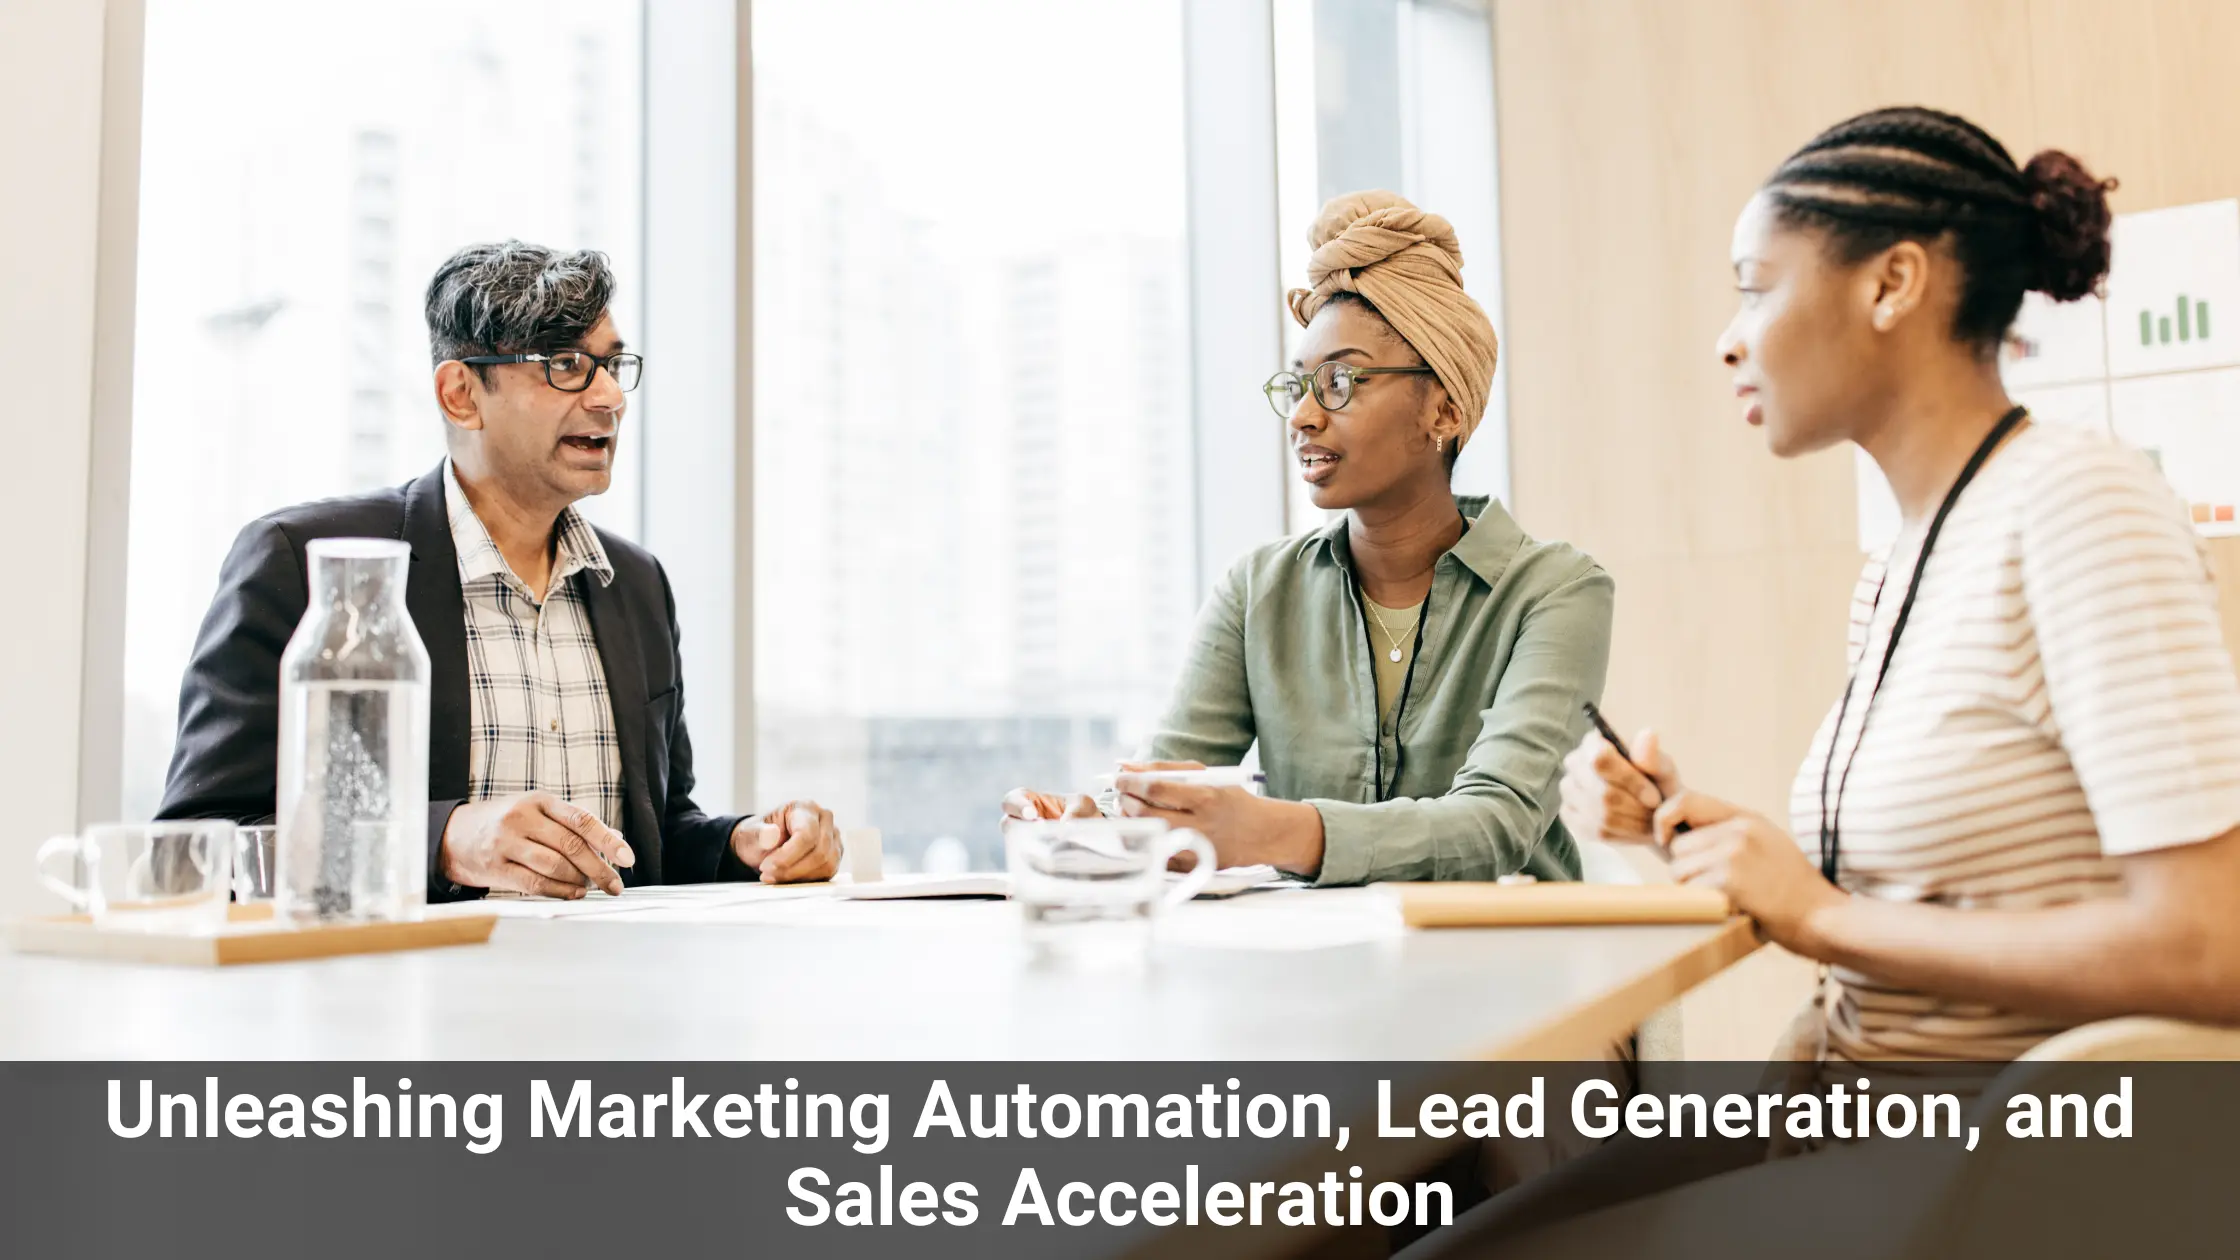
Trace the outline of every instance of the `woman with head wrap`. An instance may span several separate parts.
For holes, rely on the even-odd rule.
[[[1328,885],[1400,879],[1487,879],[1524,870],[1544,878],[1577,878],[1579,855],[1554,810],[1562,757],[1583,729],[1582,702],[1598,697],[1607,664],[1613,581],[1577,549],[1530,539],[1498,503],[1450,492],[1453,461],[1482,419],[1497,358],[1493,327],[1461,285],[1461,253],[1450,224],[1385,191],[1335,198],[1313,223],[1309,288],[1290,293],[1290,310],[1305,329],[1295,362],[1264,387],[1286,425],[1298,472],[1317,506],[1342,513],[1326,527],[1259,548],[1232,567],[1205,605],[1176,695],[1140,769],[1236,764],[1257,744],[1268,795],[1121,774],[1117,808],[1204,832],[1225,866],[1266,863]],[[1093,800],[1018,791],[1004,802],[1012,819],[1096,811]]]

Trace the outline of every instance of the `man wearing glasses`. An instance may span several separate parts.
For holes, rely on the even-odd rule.
[[[578,898],[587,888],[751,878],[774,883],[826,879],[836,870],[841,846],[830,813],[810,801],[789,801],[756,818],[709,815],[695,805],[673,599],[664,570],[650,553],[589,525],[573,504],[610,487],[627,402],[644,362],[626,348],[609,310],[616,281],[604,255],[509,242],[465,247],[439,268],[426,293],[435,399],[444,418],[448,458],[402,488],[288,508],[248,525],[231,549],[182,686],[179,733],[160,817],[264,818],[275,812],[278,659],[306,606],[304,544],[324,536],[396,537],[413,546],[406,604],[431,658],[429,899],[450,901],[491,889]]]

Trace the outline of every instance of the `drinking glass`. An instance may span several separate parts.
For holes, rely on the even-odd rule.
[[[236,828],[229,820],[194,820],[92,826],[79,835],[54,836],[41,846],[35,859],[40,880],[103,928],[165,932],[216,932],[226,925]],[[48,872],[49,863],[62,856],[70,859],[70,875],[61,878]]]
[[[1080,818],[1013,823],[1005,834],[1012,898],[1020,905],[1027,939],[1036,952],[1087,962],[1129,965],[1147,954],[1154,919],[1164,910],[1192,899],[1211,880],[1217,862],[1212,844],[1196,831],[1169,828],[1164,820],[1152,818]],[[1196,865],[1170,886],[1166,873],[1169,860],[1185,850],[1197,855]]]
[[[272,901],[275,893],[277,827],[270,825],[237,827],[233,879],[234,901],[245,904]]]

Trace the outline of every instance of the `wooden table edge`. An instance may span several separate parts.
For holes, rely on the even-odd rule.
[[[1603,1058],[1610,1047],[1651,1013],[1760,948],[1753,922],[1735,915],[1696,944],[1602,996],[1583,1002],[1529,1031],[1492,1047],[1481,1060],[1549,1061]],[[1195,1260],[1196,1256],[1227,1260],[1308,1255],[1334,1232],[1328,1226],[1307,1227],[1281,1238],[1266,1232],[1234,1238],[1208,1225],[1194,1230],[1177,1226],[1120,1253],[1130,1260]],[[1412,1154],[1396,1151],[1359,1157],[1366,1180],[1409,1177],[1465,1139],[1422,1139],[1410,1147]],[[1301,1169],[1315,1163],[1319,1155],[1298,1160]],[[1283,1180],[1287,1172],[1277,1172],[1272,1179]]]
[[[1761,948],[1752,920],[1737,914],[1692,947],[1619,986],[1565,1010],[1525,1032],[1484,1048],[1476,1057],[1487,1060],[1524,1061],[1565,1061],[1603,1058],[1617,1041],[1630,1034],[1652,1013]]]

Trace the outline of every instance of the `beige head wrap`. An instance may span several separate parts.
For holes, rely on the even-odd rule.
[[[1344,194],[1327,203],[1310,228],[1309,288],[1289,292],[1289,308],[1302,327],[1338,292],[1354,292],[1365,298],[1431,367],[1460,410],[1464,427],[1456,445],[1466,442],[1484,416],[1497,357],[1497,338],[1486,314],[1462,288],[1460,247],[1449,222],[1386,190]]]

